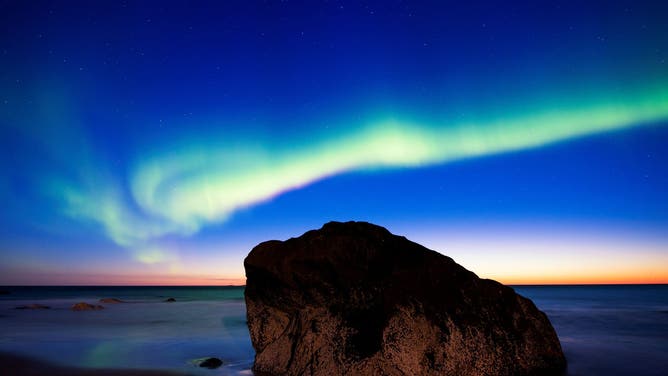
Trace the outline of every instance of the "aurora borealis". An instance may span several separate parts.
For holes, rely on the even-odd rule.
[[[255,244],[268,239],[296,236],[329,220],[368,220],[445,253],[482,276],[510,283],[668,283],[668,244],[668,126],[668,45],[667,4],[634,2],[542,5],[530,3],[509,5],[386,2],[376,3],[207,2],[158,4],[147,2],[9,2],[0,5],[0,111],[1,159],[0,197],[6,205],[0,216],[0,284],[243,284],[242,259]]]

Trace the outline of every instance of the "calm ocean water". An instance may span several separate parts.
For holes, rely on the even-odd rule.
[[[0,287],[12,293],[0,296],[0,350],[31,356],[66,365],[96,367],[158,368],[186,371],[193,374],[210,375],[248,374],[253,361],[253,351],[246,326],[243,288],[237,287]],[[668,285],[642,286],[515,286],[517,292],[534,300],[537,306],[548,314],[560,338],[569,363],[568,376],[603,375],[668,375]],[[125,304],[106,305],[106,310],[89,312],[73,312],[69,310],[72,304],[81,301],[93,303],[104,297],[114,297],[129,302]],[[227,363],[222,368],[211,371],[197,368],[189,361],[208,356],[219,357]],[[49,305],[50,310],[15,310],[16,306],[34,303]],[[162,302],[169,297],[175,297],[176,303]]]

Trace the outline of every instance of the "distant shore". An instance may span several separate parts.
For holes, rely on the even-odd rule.
[[[188,374],[163,370],[149,370],[115,369],[81,368],[62,366],[28,357],[4,352],[0,352],[0,369],[4,375],[13,376],[184,376]]]

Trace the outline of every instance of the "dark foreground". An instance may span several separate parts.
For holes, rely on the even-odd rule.
[[[60,366],[54,364],[23,356],[0,352],[0,369],[3,375],[20,376],[121,376],[183,376],[187,374],[184,373],[162,370],[142,370],[120,369],[110,369],[80,368]]]

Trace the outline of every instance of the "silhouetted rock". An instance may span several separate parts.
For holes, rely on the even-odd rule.
[[[11,294],[11,292],[7,290],[0,290],[0,295],[6,295]]]
[[[213,369],[217,368],[223,365],[223,361],[217,358],[207,358],[203,360],[199,363],[199,366],[204,368]]]
[[[100,303],[113,304],[124,303],[124,301],[114,298],[104,298],[99,300]]]
[[[168,298],[165,300],[163,301],[166,302],[176,302],[176,299],[172,297]]]
[[[81,303],[77,303],[72,306],[71,310],[76,311],[85,311],[96,310],[100,310],[104,309],[104,307],[100,305],[94,305],[83,302],[79,302]]]
[[[18,306],[14,308],[17,309],[26,309],[35,310],[46,309],[50,309],[50,307],[45,305],[37,304],[30,304],[28,305]]]
[[[244,261],[248,283],[245,290],[248,326],[256,354],[254,368],[257,373],[300,375],[402,375],[543,375],[562,372],[566,362],[557,336],[547,317],[530,300],[516,294],[513,289],[491,280],[481,279],[449,258],[389,232],[382,227],[360,222],[332,223],[288,241],[269,241],[256,246]]]

